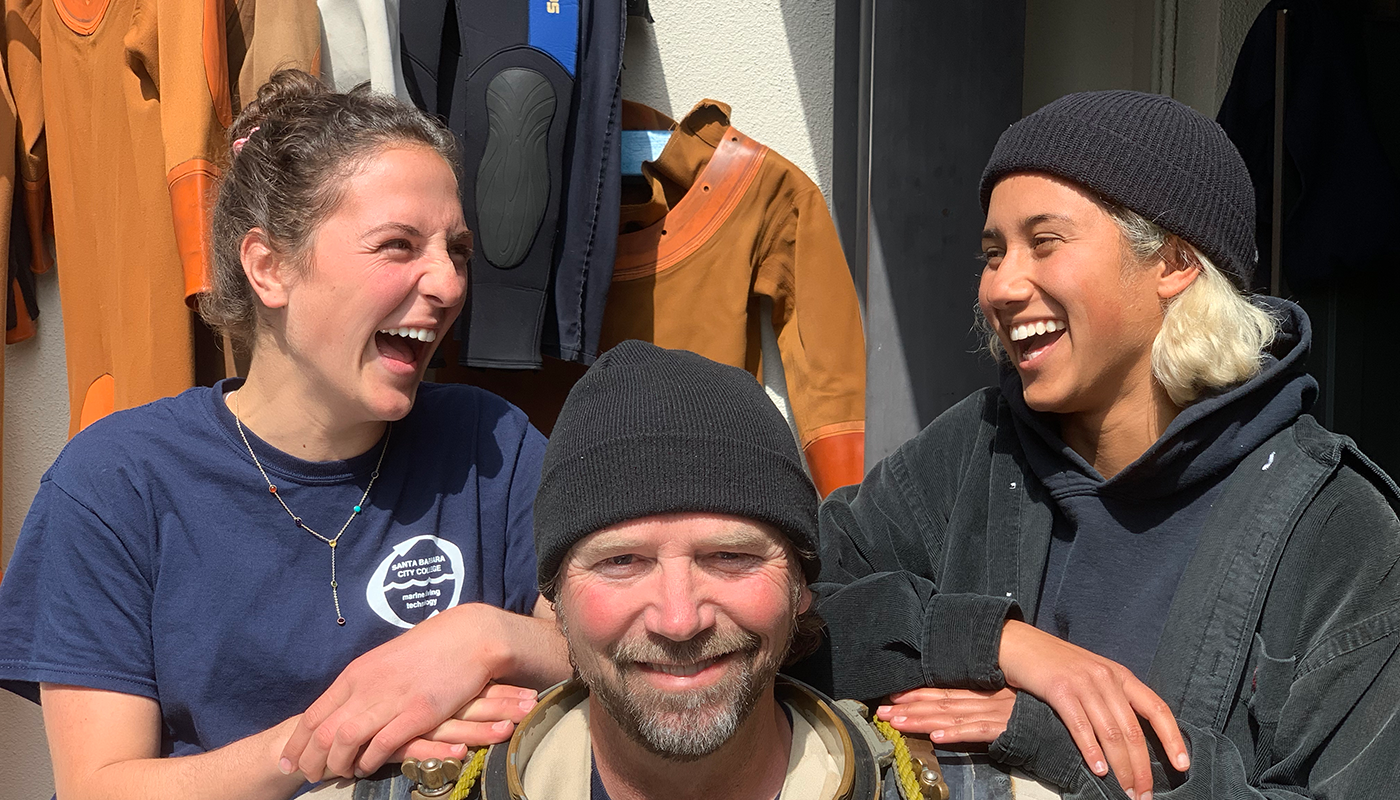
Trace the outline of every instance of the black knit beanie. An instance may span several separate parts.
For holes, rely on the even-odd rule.
[[[817,495],[786,421],[751,374],[683,350],[666,350],[641,341],[625,341],[601,356],[569,393],[549,440],[534,509],[534,529],[541,591],[549,589],[569,548],[587,535],[623,521],[673,512],[724,513],[772,524],[810,557],[801,562],[808,581],[817,579]]]
[[[1219,125],[1188,106],[1165,96],[1117,90],[1077,93],[1061,97],[1009,127],[999,139],[981,178],[981,205],[986,212],[994,184],[1010,173],[1029,171],[1049,173],[1071,181],[1116,204],[1126,207],[1199,248],[1243,290],[1250,286],[1256,260],[1254,195],[1250,175],[1239,153]]]

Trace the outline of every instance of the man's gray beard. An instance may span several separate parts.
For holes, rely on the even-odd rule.
[[[657,637],[647,641],[621,644],[605,655],[623,677],[621,682],[579,667],[571,640],[569,644],[570,660],[578,674],[609,715],[630,738],[656,755],[678,762],[693,761],[716,752],[740,729],[776,676],[791,639],[791,631],[782,646],[765,657],[759,658],[761,641],[757,635],[744,631],[721,635],[712,630],[694,639],[679,643]],[[704,690],[684,693],[658,692],[636,678],[636,662],[691,663],[724,654],[740,661],[738,674]],[[567,624],[562,614],[558,618],[567,641]]]

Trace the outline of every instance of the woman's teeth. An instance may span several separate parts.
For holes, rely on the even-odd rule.
[[[434,342],[436,338],[436,333],[433,329],[421,328],[400,327],[398,328],[380,329],[379,333],[404,337],[428,343]]]
[[[1019,342],[1032,336],[1067,329],[1067,323],[1055,320],[1047,320],[1015,326],[1010,333],[1011,342]]]

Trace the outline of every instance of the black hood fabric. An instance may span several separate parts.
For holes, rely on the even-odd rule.
[[[1280,329],[1259,375],[1242,385],[1200,400],[1183,410],[1156,442],[1135,461],[1112,478],[1105,481],[1092,466],[1059,439],[1055,415],[1035,412],[1025,406],[1019,374],[1010,365],[1003,369],[1001,388],[1015,415],[1018,432],[1038,477],[1050,488],[1081,489],[1141,500],[1164,498],[1229,472],[1240,459],[1309,409],[1317,397],[1317,382],[1303,370],[1312,340],[1310,321],[1300,307],[1289,301],[1261,295],[1253,301],[1282,320]]]
[[[1024,403],[1019,375],[1009,366],[1003,373],[1002,392],[1012,410],[1019,440],[1030,467],[1052,498],[1055,509],[1054,531],[1036,622],[1037,627],[1126,665],[1142,678],[1146,675],[1179,580],[1196,546],[1198,535],[1222,486],[1243,458],[1308,410],[1317,396],[1317,383],[1302,369],[1312,340],[1307,314],[1292,302],[1262,296],[1254,301],[1282,319],[1281,329],[1259,375],[1242,385],[1200,400],[1183,410],[1154,444],[1129,466],[1107,480],[1059,438],[1055,415],[1031,411]]]

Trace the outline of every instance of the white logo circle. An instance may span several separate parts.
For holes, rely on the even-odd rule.
[[[432,535],[421,535],[406,540],[395,546],[374,571],[367,586],[366,598],[370,608],[384,620],[401,628],[411,628],[416,624],[459,603],[465,571],[464,559],[460,548],[452,542]]]

